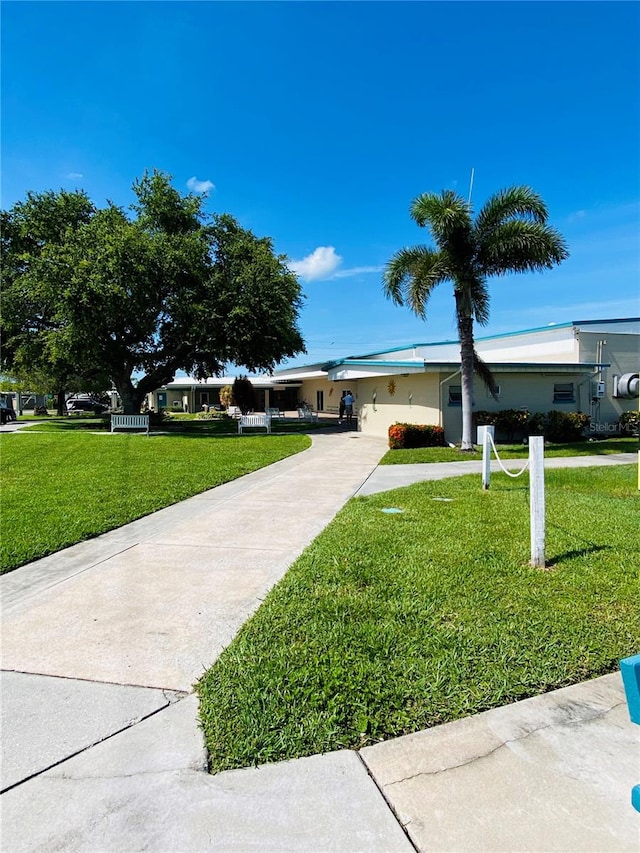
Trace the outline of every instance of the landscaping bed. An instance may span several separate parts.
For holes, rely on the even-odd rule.
[[[556,444],[545,441],[545,456],[549,458],[579,456],[604,455],[638,451],[638,439],[631,437],[596,440],[585,440]],[[462,461],[482,458],[482,448],[471,452],[463,452],[457,447],[424,447],[420,448],[400,449],[389,450],[381,460],[380,465]],[[496,445],[501,459],[528,458],[528,447],[521,443],[505,443]]]

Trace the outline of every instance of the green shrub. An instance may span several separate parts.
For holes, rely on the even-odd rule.
[[[473,422],[475,426],[484,425],[496,425],[500,416],[500,411],[494,411],[478,410],[473,412]]]
[[[529,435],[544,435],[547,421],[545,413],[535,413],[529,416],[528,431]]]
[[[223,406],[227,408],[233,404],[233,389],[231,385],[227,384],[227,385],[221,387],[219,391],[219,398],[220,402]]]
[[[590,416],[580,412],[565,412],[554,410],[547,413],[535,413],[531,414],[525,409],[506,409],[492,412],[480,410],[474,412],[473,417],[475,425],[488,424],[495,426],[496,438],[508,441],[513,441],[528,435],[544,435],[550,442],[569,442],[579,440],[590,421]]]
[[[529,411],[521,409],[505,409],[493,412],[485,411],[476,411],[473,415],[475,425],[490,424],[495,426],[496,437],[512,441],[525,435],[529,419]]]
[[[164,408],[160,408],[157,412],[151,411],[149,413],[149,426],[160,426],[164,422],[169,419],[170,416]]]
[[[233,398],[243,415],[255,409],[255,392],[252,384],[247,376],[238,376],[235,380],[233,386]]]
[[[473,413],[473,421],[476,426],[483,425],[494,425],[495,428],[496,438],[513,441],[519,433],[523,435],[526,430],[529,417],[529,413],[525,410],[517,409],[506,409],[502,410],[494,411],[479,410]]]
[[[630,435],[636,433],[640,430],[640,412],[636,411],[628,411],[621,414],[618,423],[618,427],[621,433]]]
[[[210,410],[208,411],[204,411],[198,412],[196,416],[196,420],[216,420],[225,419],[232,420],[225,412],[214,410]]]
[[[573,412],[551,411],[547,413],[547,422],[544,435],[549,441],[558,443],[575,441],[581,438],[585,429],[590,424],[590,416],[580,412]]]
[[[389,427],[388,433],[390,449],[401,449],[425,447],[435,447],[444,446],[444,431],[442,427],[434,425],[422,425],[402,423],[396,423]]]

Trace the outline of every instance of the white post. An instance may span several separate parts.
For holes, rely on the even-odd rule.
[[[494,425],[480,425],[477,430],[477,443],[482,445],[483,450],[482,463],[482,488],[485,490],[489,489],[490,483],[490,470],[491,450],[490,437],[493,438],[495,429]]]
[[[531,566],[536,567],[545,567],[545,494],[544,471],[544,436],[530,436],[529,441],[530,497],[530,524],[531,546]]]

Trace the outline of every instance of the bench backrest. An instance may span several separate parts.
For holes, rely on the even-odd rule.
[[[120,425],[137,425],[144,426],[148,423],[149,417],[148,415],[140,414],[112,414],[111,417],[113,423]]]
[[[250,415],[242,415],[238,421],[238,431],[241,435],[243,428],[256,427],[265,428],[270,435],[271,429],[271,417],[266,414],[252,414]]]
[[[137,414],[111,414],[111,432],[116,428],[131,429],[144,429],[148,434],[149,430],[149,415]]]

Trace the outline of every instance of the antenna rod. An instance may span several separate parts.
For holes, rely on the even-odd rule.
[[[470,185],[468,201],[469,206],[471,203],[472,191],[473,187],[474,175],[474,170],[473,166],[471,170]]]

